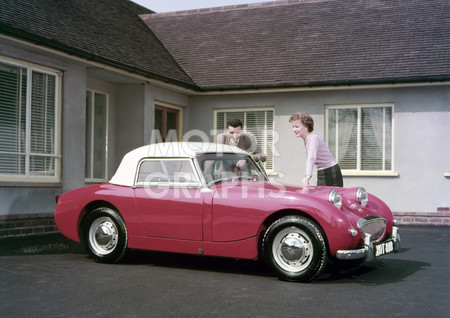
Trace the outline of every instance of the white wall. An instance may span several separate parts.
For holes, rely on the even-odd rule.
[[[315,120],[315,132],[324,139],[324,113],[325,105],[340,104],[394,103],[394,170],[398,173],[398,177],[370,177],[366,176],[352,177],[344,177],[344,186],[349,187],[364,186],[369,192],[385,200],[394,212],[436,212],[438,207],[450,207],[450,179],[443,176],[445,172],[450,172],[450,89],[450,85],[439,85],[405,88],[398,87],[375,89],[357,89],[280,93],[247,94],[215,96],[198,96],[192,98],[190,110],[190,129],[200,129],[208,133],[213,127],[213,108],[275,106],[274,126],[281,139],[275,145],[280,155],[275,158],[275,170],[278,174],[277,181],[292,184],[299,184],[305,172],[305,154],[301,141],[295,137],[288,121],[290,115],[297,111],[309,112]],[[315,184],[316,180],[315,175],[311,183]]]

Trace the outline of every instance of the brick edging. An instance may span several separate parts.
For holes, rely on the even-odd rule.
[[[436,212],[431,213],[415,212],[393,212],[393,215],[396,220],[398,220],[400,225],[420,225],[443,226],[450,226],[450,208],[438,208]]]
[[[46,234],[59,233],[55,224],[53,213],[43,213],[41,214],[34,214],[12,215],[6,215],[0,216],[0,238],[16,237],[31,236],[35,235]]]
[[[25,219],[44,218],[54,218],[54,213],[36,213],[30,214],[32,213],[28,214],[20,214],[4,215],[0,215],[0,221],[11,220],[21,220]]]

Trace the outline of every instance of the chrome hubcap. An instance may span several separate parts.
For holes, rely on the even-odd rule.
[[[118,231],[116,226],[114,222],[108,217],[100,217],[93,222],[90,227],[89,232],[89,238],[90,244],[94,251],[96,253],[100,255],[106,255],[112,252],[117,245],[118,237]]]
[[[290,234],[282,241],[281,248],[281,255],[286,261],[291,262],[296,262],[300,260],[304,254],[305,252],[301,239],[297,234]]]
[[[272,250],[276,263],[285,270],[292,272],[299,272],[303,270],[311,263],[314,250],[311,240],[305,232],[296,227],[289,227],[279,232],[276,236],[273,243]]]

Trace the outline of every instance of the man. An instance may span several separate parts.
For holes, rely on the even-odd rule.
[[[224,133],[218,135],[216,141],[218,143],[236,146],[250,153],[255,161],[266,162],[266,155],[262,153],[262,151],[253,135],[242,131],[242,122],[238,119],[232,119],[227,122],[227,131]]]

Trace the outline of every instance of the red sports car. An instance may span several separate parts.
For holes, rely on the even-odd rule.
[[[123,159],[116,173],[109,183],[88,186],[67,192],[58,197],[55,213],[56,224],[61,233],[73,240],[82,242],[90,256],[98,262],[112,263],[121,261],[129,248],[247,259],[264,259],[277,276],[284,280],[308,282],[320,274],[329,258],[344,260],[368,260],[399,250],[400,237],[390,209],[383,201],[359,188],[304,187],[288,186],[269,180],[263,169],[244,151],[235,147],[212,143],[177,142],[147,145],[129,152]]]

